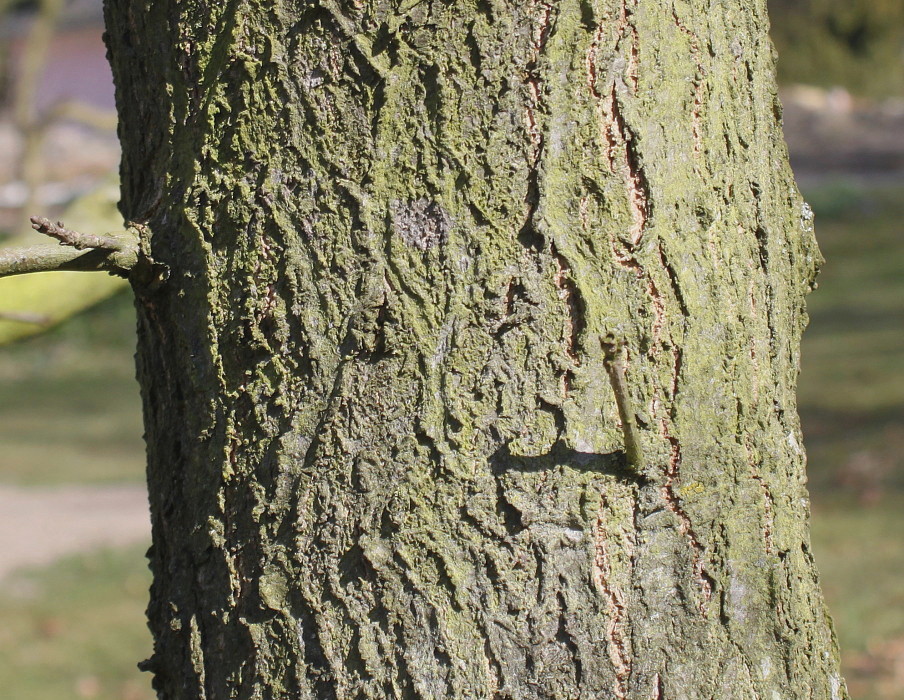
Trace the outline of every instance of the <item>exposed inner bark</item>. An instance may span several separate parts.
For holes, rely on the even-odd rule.
[[[764,3],[635,0],[423,2],[107,2],[108,42],[117,83],[123,145],[123,215],[149,228],[152,258],[170,267],[170,279],[152,289],[138,285],[139,369],[145,404],[153,526],[151,623],[156,650],[148,665],[164,698],[846,698],[809,547],[803,453],[794,397],[805,297],[820,262],[807,210],[793,183],[781,135]],[[645,463],[635,471],[624,460],[625,437],[599,342],[612,335],[627,347],[624,368]]]

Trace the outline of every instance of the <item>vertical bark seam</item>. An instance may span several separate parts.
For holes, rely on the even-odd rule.
[[[639,37],[637,28],[634,22],[630,19],[633,15],[637,7],[638,0],[622,0],[619,17],[617,33],[622,36],[627,31],[630,37],[630,43],[628,53],[628,65],[626,75],[630,81],[633,92],[635,93],[638,85],[638,73],[637,69],[638,57]]]
[[[753,451],[750,444],[749,437],[745,436],[743,445],[752,478],[758,483],[763,495],[763,508],[764,508],[762,529],[766,554],[774,554],[776,550],[773,536],[774,530],[774,499],[770,489],[759,470],[758,466],[753,458]]]
[[[629,239],[633,247],[638,246],[645,231],[649,212],[648,187],[631,132],[624,119],[618,98],[616,86],[613,82],[611,89],[602,103],[603,130],[607,143],[607,158],[612,172],[620,172],[626,186],[629,206],[633,223],[629,231]],[[615,154],[622,152],[620,157]]]
[[[647,183],[632,142],[632,137],[620,109],[617,92],[617,86],[614,80],[604,99],[597,85],[597,53],[606,23],[604,19],[598,26],[585,56],[585,66],[589,90],[597,103],[598,120],[603,140],[606,145],[605,154],[611,172],[621,172],[626,185],[633,224],[630,230],[630,239],[633,246],[637,246],[642,238],[648,215]],[[632,95],[636,92],[637,85],[636,68],[638,46],[637,29],[628,19],[627,3],[623,1],[616,33],[623,36],[627,28],[631,37],[626,75]],[[617,152],[623,149],[623,153],[620,158]]]
[[[703,144],[701,112],[703,102],[704,82],[706,72],[702,64],[699,38],[695,32],[680,19],[674,5],[672,5],[672,16],[678,29],[688,37],[690,43],[692,57],[695,64],[696,70],[693,80],[694,95],[691,116],[692,131],[694,142],[694,154],[699,157],[703,152]]]
[[[660,418],[660,424],[661,432],[671,445],[671,453],[670,458],[661,492],[667,507],[678,519],[681,533],[687,538],[692,554],[692,562],[695,578],[702,595],[702,599],[698,607],[702,616],[707,617],[707,607],[712,598],[713,580],[705,571],[704,556],[704,548],[698,539],[689,516],[682,507],[674,488],[674,483],[678,476],[682,457],[680,444],[677,438],[670,435],[668,423],[665,418]]]
[[[563,322],[563,335],[566,355],[575,367],[581,364],[579,350],[579,338],[585,324],[582,298],[579,289],[570,275],[571,267],[564,255],[560,253],[554,243],[550,243],[550,251],[556,266],[554,281],[558,295],[565,307],[566,311]],[[568,398],[573,373],[567,369],[562,375],[562,385],[563,399]]]
[[[607,608],[606,641],[608,656],[615,672],[614,696],[619,700],[627,698],[626,684],[631,674],[631,656],[627,648],[626,629],[626,609],[623,593],[616,587],[610,584],[611,568],[607,544],[608,540],[604,514],[607,503],[603,494],[597,514],[595,540],[595,553],[593,563],[593,581],[605,599]]]
[[[540,11],[537,24],[534,28],[531,42],[533,49],[531,57],[527,65],[527,75],[525,79],[530,95],[530,100],[526,110],[525,118],[533,149],[532,158],[532,168],[536,168],[544,142],[543,134],[538,126],[536,113],[541,107],[541,81],[537,64],[544,50],[551,31],[553,19],[552,12],[553,6],[546,2],[539,2],[538,6]]]

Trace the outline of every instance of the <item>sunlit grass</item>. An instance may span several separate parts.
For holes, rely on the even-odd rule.
[[[904,391],[904,197],[901,187],[874,188],[836,183],[806,194],[816,213],[816,233],[827,261],[819,278],[819,288],[807,299],[812,324],[804,336],[799,398],[807,450],[813,501],[812,537],[823,589],[840,639],[844,672],[853,698],[857,700],[898,700],[904,696]]]
[[[143,554],[146,546],[119,551],[104,551],[65,559],[49,567],[15,575],[0,586],[0,696],[8,700],[59,700],[65,698],[93,698],[99,700],[149,700],[154,697],[150,687],[150,676],[139,671],[135,664],[151,654],[151,639],[145,623],[144,610],[150,578]]]
[[[898,700],[904,696],[904,669],[900,666],[904,660],[904,518],[904,496],[897,494],[869,508],[860,507],[849,499],[825,498],[814,506],[812,524],[813,550],[821,575],[822,588],[838,633],[844,672],[854,700]]]
[[[807,300],[812,322],[803,339],[799,402],[810,461],[809,475],[815,492],[846,487],[858,495],[873,496],[858,491],[904,487],[904,223],[904,187],[874,188],[837,183],[806,194],[816,213],[816,232],[826,260],[817,289]]]
[[[144,478],[144,456],[138,387],[134,377],[135,316],[129,294],[122,294],[40,336],[0,348],[0,481],[19,484],[136,481]]]

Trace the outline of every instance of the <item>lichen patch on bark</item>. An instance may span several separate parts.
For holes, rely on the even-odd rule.
[[[442,243],[445,239],[451,226],[451,219],[439,203],[422,199],[411,201],[404,201],[394,200],[390,201],[390,213],[393,232],[397,235],[401,236],[405,243],[421,250],[427,250]]]

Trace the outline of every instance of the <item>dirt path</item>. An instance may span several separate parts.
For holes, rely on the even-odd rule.
[[[104,546],[123,546],[151,541],[146,488],[138,485],[105,486],[24,487],[0,485],[0,581],[18,568],[46,565],[61,557]]]

